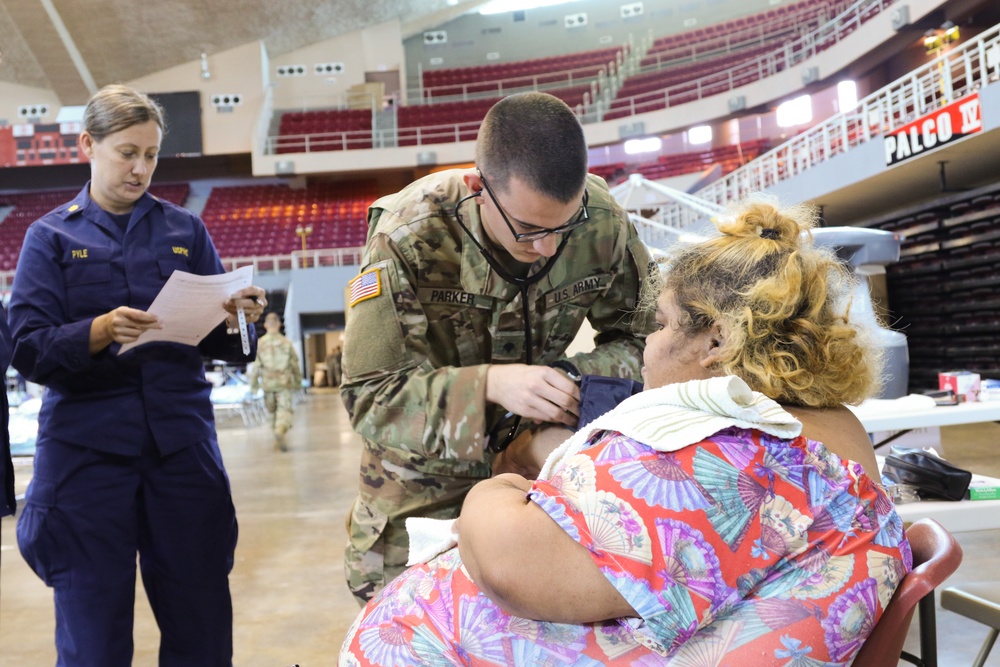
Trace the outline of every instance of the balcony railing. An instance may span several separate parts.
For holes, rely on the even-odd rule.
[[[356,248],[335,248],[308,250],[304,252],[296,251],[289,254],[281,254],[223,258],[221,261],[227,272],[249,265],[254,267],[254,274],[270,273],[319,267],[346,266],[355,266],[360,265],[364,247]]]
[[[499,81],[456,84],[413,91],[411,103],[466,100],[496,97],[526,90],[550,90],[579,85],[591,86],[576,110],[583,123],[600,122],[610,113],[617,118],[675,106],[726,93],[740,87],[775,75],[808,59],[840,42],[869,20],[893,5],[893,0],[858,0],[830,21],[771,52],[724,70],[678,84],[628,97],[615,99],[620,83],[639,71],[639,63],[645,50],[641,47],[611,62],[594,77],[594,67],[555,73],[519,76]],[[376,127],[370,131],[342,131],[317,134],[267,137],[264,147],[265,154],[341,150],[416,145],[428,145],[474,139],[480,120],[430,126],[399,128],[393,121],[390,127]]]
[[[816,165],[896,130],[936,109],[971,94],[983,86],[1000,79],[1000,23],[966,43],[938,57],[861,100],[856,107],[833,116],[720,179],[696,193],[700,198],[719,204],[743,198],[752,192],[761,191],[800,174]],[[681,211],[675,216],[682,225],[692,224],[700,218],[694,211]]]

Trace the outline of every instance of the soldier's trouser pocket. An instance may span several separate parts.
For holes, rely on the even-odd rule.
[[[388,520],[388,516],[359,497],[355,501],[347,520],[348,542],[345,552],[345,575],[348,586],[362,606],[387,583],[385,568],[385,531]]]

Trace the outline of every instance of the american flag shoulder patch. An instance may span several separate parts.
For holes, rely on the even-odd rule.
[[[350,281],[350,294],[349,307],[352,307],[358,303],[365,300],[377,297],[381,294],[381,283],[378,269],[372,269],[364,272]]]

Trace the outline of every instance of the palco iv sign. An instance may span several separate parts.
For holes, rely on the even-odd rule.
[[[884,136],[885,162],[887,166],[897,164],[909,158],[958,140],[982,130],[982,117],[978,92],[950,103],[938,110],[924,116]]]

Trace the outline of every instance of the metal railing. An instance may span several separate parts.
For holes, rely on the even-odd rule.
[[[296,251],[290,254],[282,254],[239,257],[227,257],[220,259],[227,273],[247,265],[253,266],[255,274],[277,273],[284,271],[318,267],[341,266],[356,266],[361,264],[364,247],[336,248]],[[9,292],[12,287],[15,271],[0,271],[0,294]]]
[[[628,217],[635,227],[639,237],[651,251],[665,251],[678,243],[692,243],[704,240],[703,236],[679,229],[661,221],[641,216],[630,212]]]
[[[618,118],[680,105],[727,92],[782,72],[834,46],[854,32],[863,24],[887,9],[895,0],[858,0],[829,22],[771,52],[724,70],[681,83],[623,98],[616,98],[618,90],[613,87],[599,91],[596,101],[581,115],[582,122],[599,122],[609,114]]]
[[[227,272],[245,266],[254,266],[254,274],[269,273],[319,267],[342,266],[355,266],[360,265],[364,250],[363,246],[353,248],[332,248],[295,251],[289,254],[281,254],[222,258],[222,263]]]
[[[1000,23],[966,43],[936,58],[861,100],[855,108],[835,115],[775,148],[696,193],[700,198],[722,205],[729,201],[741,199],[753,192],[761,191],[804,172],[813,166],[895,130],[932,111],[974,92],[984,85],[1000,79]],[[683,225],[698,219],[692,213],[678,213]]]
[[[353,131],[328,132],[304,135],[287,135],[267,137],[265,144],[265,154],[303,153],[335,151],[368,148],[388,148],[400,146],[435,144],[475,140],[481,120],[460,123],[453,123],[438,125]]]
[[[272,154],[314,152],[368,148],[373,148],[373,130],[358,130],[356,131],[343,131],[290,135],[267,136],[265,144],[265,154]]]
[[[792,27],[775,31],[759,26],[740,33],[723,36],[664,50],[650,51],[640,61],[639,72],[645,74],[712,59],[726,54],[748,50],[753,47],[782,42],[786,39],[799,33]]]
[[[780,73],[835,45],[892,4],[894,0],[857,0],[829,22],[769,53],[715,73],[674,85],[616,100],[618,91],[628,78],[640,72],[641,60],[650,45],[624,45],[616,58],[594,76],[593,67],[548,74],[527,75],[491,82],[455,84],[434,88],[420,88],[412,91],[411,104],[489,98],[527,90],[549,90],[574,84],[590,84],[577,111],[582,123],[600,122],[610,113],[615,117],[623,117],[675,106],[721,94]],[[265,153],[272,154],[436,144],[474,139],[480,120],[431,126],[380,129],[375,122],[372,131],[343,131],[304,135],[268,136],[264,143]],[[453,91],[451,95],[439,96],[435,91]],[[581,76],[583,71],[590,71],[590,76]]]
[[[732,30],[722,35],[701,39],[695,42],[667,48],[657,48],[656,43],[670,38],[664,37],[654,40],[650,34],[650,47],[642,59],[641,72],[652,71],[680,64],[693,62],[756,45],[762,45],[779,40],[784,40],[819,28],[850,8],[851,0],[839,0],[817,11],[810,7],[788,13],[755,25]],[[684,37],[682,33],[670,37]]]
[[[499,98],[520,92],[556,90],[581,86],[589,86],[597,81],[600,72],[606,72],[610,64],[622,62],[621,51],[617,60],[600,66],[596,65],[556,72],[522,75],[496,80],[449,84],[433,87],[421,88],[410,92],[407,99],[409,105]]]
[[[615,52],[614,56],[602,64],[595,63],[563,70],[521,74],[502,79],[424,86],[422,72],[419,87],[407,90],[407,101],[408,105],[421,104],[431,104],[443,102],[495,98],[526,91],[540,91],[588,85],[596,81],[601,72],[606,74],[609,68],[620,67],[627,58],[632,47],[631,42],[626,42]]]

